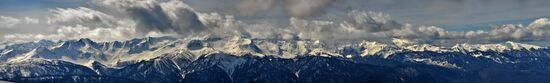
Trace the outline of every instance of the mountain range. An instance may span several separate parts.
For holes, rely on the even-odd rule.
[[[288,40],[266,39],[252,39],[240,37],[214,37],[192,38],[160,37],[148,37],[122,41],[96,42],[90,39],[66,40],[54,41],[46,40],[18,43],[4,43],[0,49],[0,80],[11,82],[105,82],[111,83],[118,82],[144,83],[153,82],[178,82],[209,83],[213,82],[226,83],[258,82],[265,83],[323,83],[346,82],[350,83],[381,82],[437,83],[446,82],[454,83],[475,82],[517,83],[524,82],[535,83],[549,81],[546,77],[550,76],[550,49],[540,46],[510,42],[494,44],[458,44],[451,46],[441,46],[426,44],[422,44],[403,39],[394,39],[389,43],[370,41],[353,41],[327,42],[316,40]]]

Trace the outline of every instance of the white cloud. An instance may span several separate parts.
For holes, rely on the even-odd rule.
[[[150,32],[146,34],[142,34],[137,32],[135,28],[129,27],[124,27],[102,28],[96,28],[88,27],[80,25],[75,25],[77,26],[63,26],[57,29],[55,33],[47,34],[8,34],[4,35],[5,40],[6,39],[13,40],[34,40],[41,39],[62,40],[75,39],[84,38],[88,38],[92,39],[96,41],[105,41],[122,40],[126,40],[138,37],[154,36],[165,35],[170,35],[157,32]]]
[[[0,16],[0,28],[15,28],[19,25],[24,24],[38,24],[39,22],[39,20],[37,19],[28,17],[20,18],[5,16]]]
[[[28,17],[24,17],[25,23],[28,24],[36,24],[41,22],[37,19]]]
[[[50,11],[50,16],[49,14],[47,23],[51,24],[70,25],[79,24],[87,26],[92,26],[109,27],[116,26],[116,19],[112,16],[99,11],[94,10],[84,7],[80,7],[76,8],[66,8],[68,9],[58,8]]]
[[[21,20],[16,18],[4,16],[0,16],[0,28],[12,28],[17,24],[19,24]]]

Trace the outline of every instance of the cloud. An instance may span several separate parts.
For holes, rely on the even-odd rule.
[[[1,25],[0,27],[5,28],[10,28],[14,26],[20,22],[21,20],[16,18],[3,16],[0,16],[0,25]]]
[[[13,40],[27,40],[46,39],[63,40],[67,39],[88,38],[101,41],[118,40],[130,39],[138,37],[153,36],[172,35],[175,33],[182,35],[186,34],[187,35],[197,33],[206,32],[202,24],[198,19],[198,17],[192,9],[182,2],[177,1],[159,2],[152,0],[147,1],[121,0],[102,0],[101,6],[108,8],[112,8],[116,10],[122,10],[119,12],[104,12],[85,7],[71,8],[58,8],[50,10],[47,20],[48,25],[56,30],[50,33],[26,34],[5,34],[3,38]],[[119,15],[113,16],[117,14],[124,14],[119,17]],[[108,10],[106,9],[98,9],[101,10]]]
[[[381,13],[371,12],[357,11],[353,11],[346,15],[341,17],[345,19],[337,20],[309,20],[297,18],[290,18],[288,21],[288,25],[280,25],[268,22],[252,23],[246,23],[242,21],[235,19],[234,16],[228,15],[222,16],[216,13],[206,14],[199,14],[201,20],[207,27],[212,29],[214,35],[236,35],[253,38],[264,39],[316,39],[323,40],[346,39],[358,39],[381,38],[391,37],[391,33],[389,36],[389,31],[400,30],[403,28],[403,25],[392,20],[388,15]]]
[[[47,17],[48,21],[46,21],[50,24],[67,25],[73,25],[78,24],[88,26],[107,27],[117,26],[115,24],[117,20],[112,16],[99,11],[94,10],[84,7],[79,7],[77,8],[65,8],[67,9],[60,8],[54,9],[50,11],[50,15]]]
[[[550,36],[550,21],[546,18],[541,18],[534,21],[527,26],[523,26],[522,24],[507,24],[499,26],[495,26],[491,29],[487,31],[480,31],[482,30],[474,31],[459,31],[461,32],[453,31],[447,31],[441,28],[433,26],[427,27],[422,26],[418,28],[406,28],[403,30],[394,33],[399,33],[395,36],[399,37],[413,39],[423,39],[425,40],[436,39],[438,40],[453,39],[480,40],[481,41],[501,42],[506,41],[547,41]]]
[[[166,1],[150,0],[93,0],[94,4],[100,7],[91,7],[61,8],[53,9],[48,13],[47,22],[54,31],[50,32],[31,34],[16,33],[10,34],[3,34],[4,39],[15,40],[51,39],[62,40],[66,39],[89,38],[102,41],[130,39],[140,37],[166,35],[191,36],[201,36],[205,35],[222,37],[227,36],[237,36],[258,39],[282,39],[286,40],[299,39],[325,40],[329,41],[338,40],[390,40],[394,37],[415,40],[431,41],[460,40],[472,40],[496,42],[511,41],[547,41],[550,36],[550,21],[545,18],[538,19],[526,26],[519,24],[510,24],[499,26],[495,26],[491,29],[486,31],[448,31],[441,27],[409,24],[396,22],[387,14],[378,12],[370,12],[357,10],[345,12],[327,12],[328,15],[314,16],[321,19],[303,18],[305,16],[321,13],[325,7],[336,2],[336,0],[321,0],[317,2],[308,0],[300,1],[296,1],[284,0],[283,2],[270,0],[257,0],[250,2],[241,2],[246,0],[242,0],[238,5],[244,13],[252,14],[269,10],[275,10],[279,9],[291,17],[280,17],[282,21],[273,21],[269,18],[240,19],[238,16],[226,15],[215,12],[210,12],[204,13],[198,12],[181,1],[170,0]],[[32,23],[39,23],[38,19],[34,19],[26,17],[21,19],[10,17],[0,17],[1,19],[14,21],[12,23],[0,21],[0,22],[11,24]]]
[[[34,24],[39,23],[39,20],[33,18],[27,17],[21,18],[23,19],[13,17],[5,16],[0,16],[0,28],[14,28],[17,26],[15,25],[24,24]]]
[[[151,36],[166,35],[157,31],[150,31],[142,33],[136,30],[138,25],[135,21],[125,18],[117,18],[114,16],[99,11],[84,7],[79,7],[77,8],[59,8],[51,10],[47,18],[47,21],[50,27],[54,28],[54,32],[49,33],[27,34],[13,33],[15,34],[5,34],[3,39],[14,40],[32,40],[43,39],[62,40],[84,38],[89,38],[98,41],[124,40],[139,37]],[[33,22],[31,19],[29,22]]]
[[[132,0],[97,0],[100,5],[113,8],[124,11],[123,13],[131,16],[131,20],[132,19],[137,22],[139,30],[143,32],[153,31],[168,32],[174,32],[180,34],[194,34],[202,32],[207,31],[203,24],[199,20],[197,15],[194,10],[182,2],[180,1],[169,1],[165,2],[153,0],[144,0],[140,1]]]
[[[488,35],[491,37],[495,37],[492,39],[503,39],[522,40],[548,40],[548,39],[550,35],[550,21],[546,18],[541,18],[534,21],[527,26],[524,26],[520,24],[515,24],[517,25],[511,24],[495,27],[490,31],[489,30]]]
[[[294,18],[290,20],[291,29],[286,31],[294,31],[290,34],[296,34],[297,37],[305,39],[317,39],[321,40],[342,39],[364,39],[369,40],[388,39],[394,37],[416,40],[429,41],[440,41],[451,40],[457,42],[464,42],[469,40],[493,42],[516,41],[548,41],[550,34],[550,21],[546,18],[537,19],[527,26],[524,26],[520,24],[508,24],[499,26],[495,26],[491,29],[487,31],[449,31],[436,26],[430,26],[406,24],[399,23],[394,21],[387,15],[380,13],[353,11],[346,16],[342,17],[345,20],[306,20]]]
[[[322,11],[325,7],[338,0],[240,0],[237,6],[238,10],[242,14],[248,15],[252,15],[257,14],[261,12],[271,12],[275,9],[281,8],[284,13],[289,16],[296,17],[303,17],[312,15],[320,13],[322,13]]]
[[[252,15],[269,10],[272,10],[272,8],[275,3],[275,1],[273,0],[241,0],[237,6],[238,11],[240,11],[240,14],[245,15]]]
[[[251,17],[257,17],[261,18],[270,17],[294,17],[301,18],[313,16],[321,15],[325,13],[326,8],[338,2],[342,2],[347,0],[186,0],[183,2],[187,2],[191,5],[200,10],[207,10],[204,12],[216,12],[222,14],[229,14],[238,16]]]
[[[157,36],[169,36],[172,34],[163,34],[159,32],[149,32],[145,34],[139,33],[136,30],[136,28],[131,28],[131,26],[125,27],[102,28],[98,28],[88,27],[81,25],[77,25],[73,26],[63,26],[55,30],[56,32],[49,34],[7,34],[3,36],[5,39],[14,40],[19,40],[23,41],[28,40],[47,39],[56,40],[67,40],[71,39],[88,38],[92,39],[95,41],[104,41],[123,40],[127,40],[138,37]]]
[[[315,14],[321,13],[324,8],[334,2],[339,0],[337,0],[286,0],[285,6],[287,11],[289,15],[296,17],[300,17],[309,16]],[[342,0],[340,0],[340,1],[344,1]]]
[[[36,24],[41,22],[37,19],[28,17],[24,17],[25,23],[28,24]]]
[[[451,40],[461,42],[470,40],[496,42],[513,41],[524,41],[543,40],[550,36],[550,20],[543,18],[536,20],[528,26],[524,26],[520,24],[509,24],[500,26],[496,26],[487,31],[483,31],[479,30],[475,31],[449,31],[437,26],[430,26],[407,24],[399,23],[391,19],[389,15],[377,12],[351,11],[343,16],[339,16],[340,19],[322,20],[311,20],[296,18],[290,18],[287,25],[279,25],[267,22],[253,23],[247,23],[240,21],[229,15],[223,16],[216,13],[210,14],[200,14],[201,21],[210,28],[217,29],[215,32],[226,33],[220,35],[228,35],[227,32],[231,35],[237,35],[254,38],[265,39],[303,39],[326,40],[357,39],[360,40],[382,40],[394,38],[394,37],[415,40],[430,41],[438,41]]]

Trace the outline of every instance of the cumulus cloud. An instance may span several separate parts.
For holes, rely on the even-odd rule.
[[[523,40],[540,40],[542,39],[547,40],[550,35],[550,21],[546,18],[541,18],[534,21],[527,26],[524,26],[520,24],[511,24],[500,26],[494,27],[491,31],[487,32],[488,35],[494,39],[504,39]]]

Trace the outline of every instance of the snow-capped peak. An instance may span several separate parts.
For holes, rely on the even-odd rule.
[[[411,51],[425,51],[442,52],[447,52],[450,50],[446,49],[447,47],[440,46],[436,46],[427,44],[419,44],[415,42],[409,40],[403,39],[401,39],[393,38],[392,43],[393,41],[393,44],[399,48]]]
[[[364,42],[359,45],[364,49],[361,54],[363,56],[371,55],[375,55],[375,54],[380,52],[388,47],[388,45],[387,44],[383,44],[375,42]]]
[[[506,44],[508,48],[515,50],[520,50],[527,49],[525,50],[538,49],[542,48],[544,47],[534,45],[524,44],[514,42],[510,41],[507,41]]]
[[[417,43],[409,40],[403,39],[393,38],[392,40],[393,44],[399,47],[405,47],[413,45],[417,45],[415,44]]]
[[[546,47],[537,46],[535,45],[523,44],[510,41],[500,44],[457,44],[452,47],[453,50],[460,51],[472,52],[473,51],[493,51],[502,52],[512,50],[525,50],[542,49]]]

